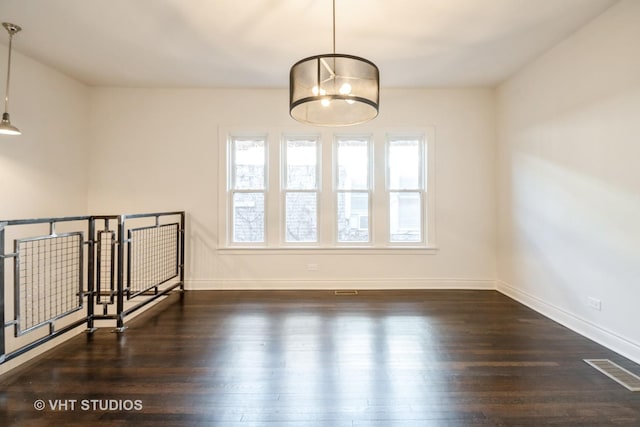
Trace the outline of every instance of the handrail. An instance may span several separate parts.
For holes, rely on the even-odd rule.
[[[147,213],[129,214],[125,214],[119,215],[122,217],[126,219],[131,219],[149,217],[153,217],[175,215],[179,215],[184,214],[184,211],[167,211],[169,212],[151,213]]]
[[[4,220],[0,220],[0,225],[8,226],[17,225],[24,225],[45,223],[56,222],[63,222],[76,221],[89,220],[92,216],[73,216],[69,217],[56,217],[38,218],[24,219]]]

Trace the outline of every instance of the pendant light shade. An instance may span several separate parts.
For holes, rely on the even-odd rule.
[[[296,120],[307,124],[327,126],[341,126],[352,125],[368,121],[378,116],[379,90],[379,71],[375,64],[365,59],[351,55],[337,54],[327,54],[310,57],[299,61],[291,68],[290,77],[290,114]]]
[[[8,110],[9,100],[9,92],[10,76],[11,64],[12,42],[13,35],[20,31],[22,28],[14,24],[4,22],[2,24],[9,34],[9,47],[8,51],[7,74],[5,90],[4,111],[0,125],[0,134],[11,135],[19,135],[21,134],[20,130],[11,124]]]
[[[21,131],[10,123],[10,120],[9,113],[6,112],[2,114],[2,120],[0,124],[0,134],[9,135],[21,135]]]
[[[303,123],[321,126],[347,126],[366,122],[376,117],[379,109],[379,71],[376,65],[368,60],[357,56],[335,53],[335,0],[333,0],[333,53],[313,56],[300,60],[292,66],[290,73],[290,95],[289,104],[291,118]]]

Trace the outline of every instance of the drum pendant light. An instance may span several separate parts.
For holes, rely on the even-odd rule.
[[[333,0],[333,53],[313,56],[301,60],[294,64],[290,71],[290,96],[289,100],[290,114],[293,119],[306,124],[322,126],[347,126],[366,122],[376,117],[379,109],[379,70],[373,62],[357,56],[336,53],[335,44],[335,23],[336,19],[335,0]]]

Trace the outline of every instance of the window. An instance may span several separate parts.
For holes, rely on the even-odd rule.
[[[229,143],[230,149],[229,191],[231,196],[231,213],[232,231],[231,242],[236,243],[265,243],[265,229],[266,171],[266,138],[232,138]]]
[[[286,137],[283,144],[283,170],[284,174],[283,183],[285,222],[285,233],[284,240],[288,243],[318,243],[318,231],[317,227],[318,219],[318,154],[319,146],[317,138],[296,138]]]
[[[389,137],[387,144],[387,188],[389,204],[389,243],[409,242],[420,243],[424,241],[423,233],[424,227],[424,193],[425,187],[424,172],[425,166],[424,145],[421,138],[411,137]]]
[[[434,204],[433,181],[433,130],[392,133],[373,132],[369,134],[333,133],[330,129],[310,133],[308,127],[288,133],[278,129],[264,129],[265,133],[243,133],[221,129],[221,137],[228,141],[221,146],[220,234],[222,250],[306,250],[311,249],[333,251],[348,250],[380,251],[402,248],[409,250],[427,250],[430,254],[434,248]]]
[[[366,138],[358,138],[339,136],[336,141],[336,161],[335,170],[336,192],[337,242],[345,243],[370,242],[370,232],[369,228],[371,179],[370,174],[370,140]]]

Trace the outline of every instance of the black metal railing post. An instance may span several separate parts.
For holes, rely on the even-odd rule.
[[[118,218],[118,230],[117,253],[117,301],[116,305],[117,317],[116,332],[123,332],[125,328],[124,323],[124,266],[125,228],[125,215],[120,215]]]
[[[6,222],[0,222],[0,363],[4,362],[5,356],[5,281],[5,228],[7,224]]]
[[[96,240],[95,223],[95,218],[91,216],[88,220],[89,224],[88,225],[88,254],[86,279],[87,281],[87,332],[91,333],[95,331],[94,322],[95,296],[95,244]]]
[[[186,234],[185,227],[185,212],[183,211],[180,215],[181,218],[180,223],[180,257],[179,262],[180,274],[179,279],[181,284],[179,289],[184,292],[185,264],[185,232]]]

